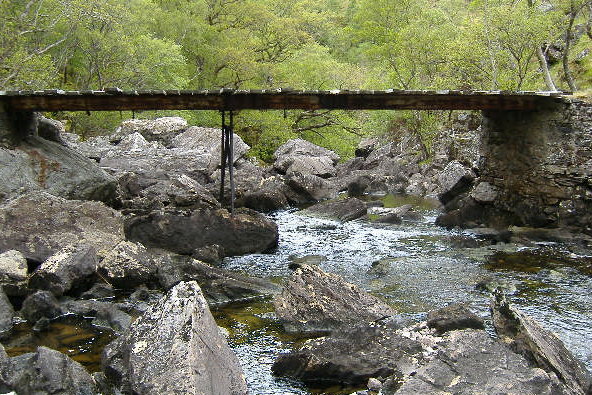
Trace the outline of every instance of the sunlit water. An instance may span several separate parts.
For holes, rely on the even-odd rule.
[[[277,280],[290,275],[288,265],[295,259],[306,257],[326,271],[339,274],[349,281],[384,299],[404,314],[423,318],[427,311],[457,302],[468,302],[478,314],[489,320],[489,292],[477,289],[476,285],[486,279],[505,288],[514,303],[560,337],[571,351],[592,369],[592,278],[589,273],[554,261],[544,253],[529,258],[524,266],[513,264],[523,261],[522,255],[541,248],[556,255],[568,255],[567,246],[558,245],[530,246],[481,242],[468,233],[448,231],[434,225],[436,210],[425,210],[423,220],[405,221],[399,225],[374,224],[364,219],[345,223],[304,216],[295,211],[282,211],[272,215],[279,228],[280,238],[278,250],[270,254],[258,254],[226,259],[223,267]],[[291,348],[297,340],[285,336],[274,319],[271,304],[267,301],[249,305],[228,307],[215,313],[221,325],[232,328],[229,341],[239,356],[252,394],[303,394],[320,391],[333,391],[340,394],[339,389],[308,389],[297,383],[272,377],[270,369],[274,356]],[[510,264],[497,258],[504,256],[512,257]],[[590,263],[589,257],[572,256],[573,260],[581,259]]]

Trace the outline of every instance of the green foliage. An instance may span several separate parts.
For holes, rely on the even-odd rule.
[[[221,87],[242,88],[347,89],[486,89],[537,90],[546,89],[539,49],[566,50],[565,62],[549,63],[550,75],[558,87],[567,89],[570,72],[579,87],[589,90],[592,80],[592,55],[590,51],[592,2],[587,0],[317,0],[50,0],[0,0],[0,89],[97,89],[116,86],[122,88],[216,89]],[[270,162],[274,150],[287,139],[299,137],[337,151],[344,158],[350,157],[359,137],[375,134],[396,138],[397,133],[414,133],[422,142],[429,155],[433,131],[443,124],[444,115],[430,112],[362,112],[244,111],[237,114],[237,130],[252,147],[252,155]],[[60,115],[71,120],[73,130],[87,136],[112,130],[128,113],[81,114],[73,113]],[[150,112],[135,115],[144,118],[180,113],[193,124],[218,127],[220,120],[217,112]]]

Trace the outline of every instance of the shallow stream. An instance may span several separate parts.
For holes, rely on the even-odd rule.
[[[345,223],[303,216],[295,211],[282,211],[271,215],[280,228],[279,248],[272,254],[258,254],[225,259],[224,268],[278,280],[290,275],[288,265],[294,261],[317,263],[323,270],[341,275],[347,280],[384,299],[402,313],[422,319],[427,311],[457,302],[466,302],[489,323],[489,286],[502,287],[512,295],[511,300],[545,327],[555,332],[572,352],[591,369],[592,363],[592,257],[571,252],[568,245],[548,243],[528,244],[492,244],[466,232],[448,231],[433,224],[438,213],[427,201],[389,196],[384,201],[386,208],[412,203],[424,218],[396,225],[376,224],[363,220]],[[306,388],[301,384],[272,376],[270,368],[276,354],[298,345],[301,340],[286,335],[274,319],[271,301],[257,302],[229,306],[213,311],[220,325],[230,329],[229,343],[238,354],[252,394],[352,393],[352,388]]]
[[[278,247],[273,253],[252,255],[225,259],[223,267],[280,282],[290,275],[289,264],[296,261],[317,264],[325,271],[339,274],[347,280],[384,299],[402,313],[416,319],[424,318],[427,311],[457,302],[468,302],[475,311],[489,321],[489,288],[500,287],[512,295],[511,300],[545,327],[555,332],[576,356],[592,370],[592,251],[564,244],[545,243],[507,244],[492,244],[466,232],[448,231],[433,224],[438,212],[427,200],[388,196],[382,200],[386,208],[412,203],[422,218],[395,225],[380,224],[362,220],[345,223],[303,216],[293,209],[272,214],[279,227],[280,238]],[[245,303],[239,303],[212,309],[218,324],[228,330],[230,344],[240,359],[251,393],[256,395],[325,393],[350,394],[356,388],[308,388],[300,383],[271,375],[271,365],[277,355],[299,345],[304,339],[285,334],[275,318],[271,301],[266,298]],[[113,337],[112,333],[94,327],[88,322],[73,322],[67,317],[52,323],[48,331],[34,333],[25,323],[21,325],[7,348],[9,355],[32,351],[39,345],[46,345],[64,352],[85,365],[91,371],[100,370],[100,351]]]

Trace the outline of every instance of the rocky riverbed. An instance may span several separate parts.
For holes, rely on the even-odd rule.
[[[261,167],[246,156],[249,147],[235,135],[235,168],[239,210],[232,216],[217,198],[220,187],[218,130],[190,126],[181,118],[165,118],[152,121],[125,121],[113,134],[82,141],[60,129],[60,123],[38,120],[53,132],[20,139],[3,139],[0,156],[3,166],[0,214],[0,284],[0,334],[2,338],[0,389],[20,393],[136,393],[197,392],[226,394],[306,392],[312,390],[349,392],[366,388],[369,393],[417,393],[512,390],[521,393],[590,393],[590,375],[581,361],[589,363],[590,351],[576,345],[589,339],[589,311],[568,306],[587,299],[577,290],[590,288],[589,238],[561,231],[481,228],[470,233],[450,232],[434,225],[439,205],[474,181],[478,150],[470,134],[480,127],[471,118],[458,119],[456,137],[441,140],[430,163],[421,156],[413,139],[381,146],[371,139],[361,142],[356,158],[342,163],[335,153],[302,140],[292,140],[278,149],[273,167]],[[526,290],[554,287],[562,310],[551,320],[537,292],[527,296]],[[555,256],[542,251],[536,239],[558,242]],[[505,270],[518,274],[522,263],[531,277],[497,275]],[[501,293],[509,293],[520,310],[508,303]],[[478,199],[487,199],[492,192],[482,187]],[[288,207],[311,206],[297,213]],[[554,319],[568,323],[566,328],[554,324]],[[569,318],[571,314],[584,314],[582,319]]]

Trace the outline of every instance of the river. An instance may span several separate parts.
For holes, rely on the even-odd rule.
[[[294,210],[276,212],[270,216],[278,224],[280,237],[278,248],[273,253],[226,258],[223,267],[280,282],[291,274],[288,265],[295,260],[317,264],[325,271],[335,273],[375,295],[383,298],[403,314],[419,319],[424,318],[427,311],[458,302],[466,302],[487,321],[489,331],[493,334],[489,317],[489,292],[476,284],[493,284],[506,290],[515,304],[523,311],[557,334],[571,351],[591,370],[592,362],[592,258],[569,245],[557,243],[500,243],[493,245],[467,232],[446,230],[433,225],[438,212],[427,200],[388,196],[383,199],[386,208],[411,203],[422,214],[422,218],[395,225],[375,224],[366,220],[358,220],[345,223],[305,216]],[[240,359],[251,393],[260,394],[352,393],[353,388],[308,388],[300,383],[272,376],[270,368],[276,355],[297,346],[303,340],[284,334],[274,315],[270,300],[259,300],[248,303],[236,304],[213,310],[218,323],[228,329],[230,344]]]

